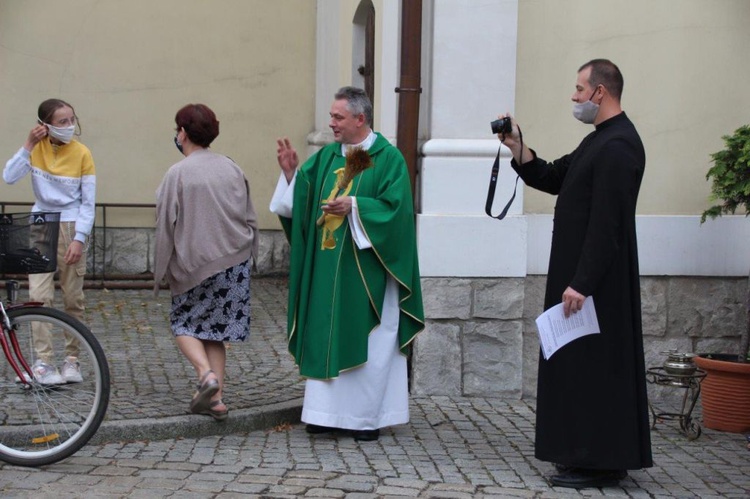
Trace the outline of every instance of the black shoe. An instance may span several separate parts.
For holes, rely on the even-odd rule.
[[[379,436],[379,428],[374,430],[354,430],[351,432],[354,440],[361,441],[374,441],[378,440]]]
[[[553,463],[556,470],[560,473],[567,473],[575,470],[576,468],[572,466],[557,463]]]
[[[620,481],[627,476],[627,472],[623,470],[598,470],[574,469],[574,470],[566,472],[550,477],[550,482],[555,486],[578,489],[587,488],[596,488],[614,486],[618,485]]]
[[[337,428],[323,426],[311,424],[306,424],[306,432],[310,434],[320,434],[333,432],[337,431]]]

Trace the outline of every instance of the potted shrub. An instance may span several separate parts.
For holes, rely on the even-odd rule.
[[[697,365],[708,373],[702,384],[701,402],[703,409],[703,421],[706,428],[743,433],[750,432],[750,287],[746,302],[746,321],[742,332],[737,354],[717,353],[708,353],[700,354],[694,359]],[[738,208],[744,209],[747,217],[750,212],[750,125],[744,125],[736,130],[732,135],[723,136],[725,148],[711,155],[713,163],[705,178],[712,180],[711,199],[722,203],[709,207],[702,215],[701,224],[708,218],[715,218],[724,214],[734,214]]]

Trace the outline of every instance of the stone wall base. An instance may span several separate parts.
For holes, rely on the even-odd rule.
[[[90,242],[88,254],[88,271],[98,275],[105,273],[111,278],[122,276],[135,275],[153,272],[155,243],[154,238],[155,229],[151,228],[109,228],[105,231],[101,228],[96,228]],[[259,231],[259,254],[257,262],[257,273],[263,275],[270,275],[288,272],[289,258],[289,247],[283,231]]]
[[[415,339],[412,363],[412,393],[422,395],[470,395],[518,398],[533,398],[536,394],[536,379],[539,355],[539,343],[535,320],[542,311],[546,276],[528,276],[524,278],[422,278],[426,320],[426,329]],[[723,277],[719,278],[662,276],[652,277],[641,277],[641,291],[646,367],[661,366],[666,358],[662,352],[673,349],[683,352],[738,352],[740,335],[746,324],[745,304],[748,291],[748,278]],[[658,400],[671,398],[675,391],[659,387],[652,397]]]
[[[520,399],[535,397],[539,345],[535,319],[542,311],[546,276],[529,275],[524,278],[423,278],[422,282],[426,319],[426,329],[415,339],[412,362],[412,393],[422,395],[500,396]],[[661,277],[641,277],[644,344],[647,367],[661,366],[665,358],[664,351],[675,349],[681,352],[738,352],[739,335],[746,325],[745,301],[748,291],[748,277]],[[153,272],[154,229],[137,228],[97,229],[89,253],[89,271],[110,276],[140,274]],[[284,274],[288,272],[289,246],[282,231],[261,231],[257,275]],[[662,398],[661,392],[675,392],[659,388],[655,397]]]

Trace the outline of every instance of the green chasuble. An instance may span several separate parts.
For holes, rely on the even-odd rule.
[[[373,165],[355,177],[339,196],[356,196],[360,221],[373,248],[359,250],[353,240],[347,217],[326,215],[324,225],[315,223],[323,215],[321,204],[337,194],[336,181],[343,172],[345,160],[339,143],[329,144],[306,161],[297,171],[294,192],[292,219],[280,217],[291,246],[289,286],[288,325],[288,346],[303,376],[318,379],[335,378],[342,371],[362,365],[368,360],[368,336],[380,323],[387,276],[391,275],[399,286],[399,347],[405,355],[412,340],[424,327],[424,319],[417,254],[413,206],[409,176],[402,153],[379,134],[368,151]]]

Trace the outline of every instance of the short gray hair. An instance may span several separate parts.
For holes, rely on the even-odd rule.
[[[356,115],[364,114],[367,124],[372,128],[373,114],[372,104],[365,91],[360,88],[350,86],[340,87],[333,97],[337,100],[346,100],[349,111]]]

